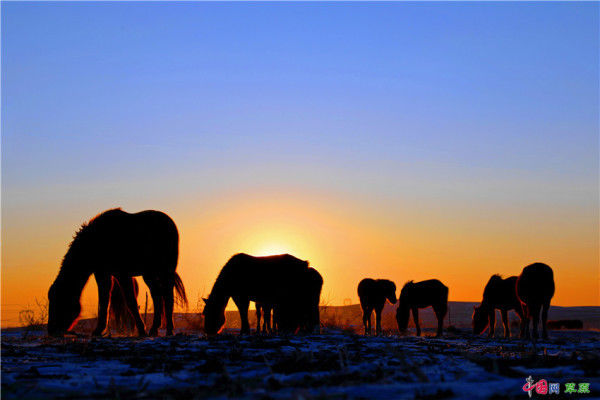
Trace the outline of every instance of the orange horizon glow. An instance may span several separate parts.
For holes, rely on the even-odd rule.
[[[287,253],[308,261],[324,278],[322,301],[332,305],[343,305],[349,298],[352,304],[358,303],[356,284],[365,277],[392,279],[398,287],[397,294],[405,281],[438,278],[450,288],[449,301],[480,301],[484,285],[492,274],[518,275],[524,266],[537,261],[548,263],[555,271],[556,293],[551,304],[566,306],[598,305],[598,277],[589,280],[589,273],[594,270],[594,242],[572,242],[569,249],[557,246],[563,235],[528,233],[520,226],[510,227],[519,220],[513,215],[513,222],[501,223],[503,216],[497,216],[495,229],[480,230],[483,221],[465,219],[458,224],[449,224],[441,214],[400,212],[396,215],[381,214],[378,208],[367,208],[357,199],[353,203],[333,197],[292,193],[281,195],[246,192],[223,194],[223,198],[239,200],[205,202],[200,214],[192,202],[167,211],[177,224],[180,232],[180,255],[178,271],[185,285],[190,303],[189,312],[198,311],[200,297],[208,295],[219,271],[232,255],[241,252],[257,256]],[[55,227],[61,234],[36,247],[35,242],[8,242],[3,252],[3,265],[24,265],[19,274],[15,268],[2,268],[2,284],[3,326],[16,325],[14,305],[23,308],[34,303],[34,299],[45,299],[47,291],[58,271],[59,265],[77,225],[60,224]],[[94,316],[96,312],[96,284],[91,277],[82,297],[83,308],[82,317]],[[141,286],[139,301],[143,309],[145,285]],[[24,230],[33,222],[25,219],[22,224]],[[34,280],[27,279],[33,272],[41,278]],[[138,208],[123,206],[126,211],[135,212]],[[90,219],[97,212],[89,212]],[[236,309],[230,301],[229,309]],[[27,251],[33,245],[36,251]]]
[[[151,209],[166,212],[178,226],[180,241],[177,271],[186,287],[190,313],[200,311],[222,267],[236,252],[260,256],[285,252],[310,263],[323,277],[322,302],[329,305],[358,304],[357,285],[365,277],[393,280],[399,291],[405,282],[438,278],[449,288],[449,301],[479,301],[490,275],[514,276],[530,263],[543,262],[554,268],[556,292],[551,304],[563,306],[600,306],[599,110],[598,3],[588,2],[524,4],[503,2],[465,5],[449,2],[424,6],[399,1],[372,5],[301,3],[222,4],[218,2],[161,3],[151,7],[140,4],[6,2],[2,4],[1,198],[1,327],[19,325],[19,312],[45,299],[75,232],[97,214],[117,206],[130,213]],[[96,282],[92,277],[82,295],[83,318],[97,314]],[[141,278],[139,304],[144,309],[147,289]]]

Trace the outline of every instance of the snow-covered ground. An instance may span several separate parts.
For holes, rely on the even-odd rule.
[[[561,383],[561,390],[565,382],[588,382],[593,396],[600,396],[600,332],[570,331],[552,332],[549,340],[539,341],[535,350],[530,343],[515,339],[488,339],[484,336],[476,337],[465,331],[447,333],[443,338],[404,336],[367,337],[331,330],[320,335],[280,337],[226,334],[210,339],[197,335],[179,335],[169,338],[91,338],[48,339],[41,333],[2,332],[2,399],[67,398],[182,398],[311,399],[315,398],[360,399],[514,398],[525,399],[529,397],[521,390],[527,376]],[[577,394],[569,398],[585,397]]]

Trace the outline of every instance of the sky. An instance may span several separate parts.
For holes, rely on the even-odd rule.
[[[152,208],[166,212],[176,221],[180,235],[179,269],[194,311],[200,296],[208,294],[221,267],[237,251],[260,255],[288,252],[308,261],[325,277],[321,301],[328,304],[357,303],[356,285],[364,277],[392,279],[399,288],[408,280],[441,279],[450,289],[450,301],[479,301],[490,274],[517,275],[528,263],[545,262],[554,269],[556,283],[555,306],[600,305],[599,238],[599,3],[165,3],[77,3],[3,2],[1,6],[2,327],[18,324],[18,311],[45,300],[69,243],[79,226],[103,210],[119,206],[130,213]],[[84,317],[96,314],[96,288],[92,277],[82,295]]]

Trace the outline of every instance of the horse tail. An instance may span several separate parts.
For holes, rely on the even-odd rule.
[[[137,298],[139,294],[139,285],[136,278],[132,278],[133,288],[134,296],[137,300]]]
[[[174,287],[176,295],[176,301],[178,305],[183,305],[187,307],[188,305],[188,301],[183,283],[181,279],[177,273],[175,271],[174,276]]]
[[[120,282],[116,278],[112,277],[113,283],[110,296],[111,299],[110,304],[110,313],[111,317],[113,317],[116,329],[120,331],[124,330],[126,326],[130,314]]]

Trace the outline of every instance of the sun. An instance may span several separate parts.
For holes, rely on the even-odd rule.
[[[292,254],[290,248],[282,244],[274,243],[268,243],[257,247],[257,250],[252,252],[254,256],[265,256],[283,254],[288,253]]]

